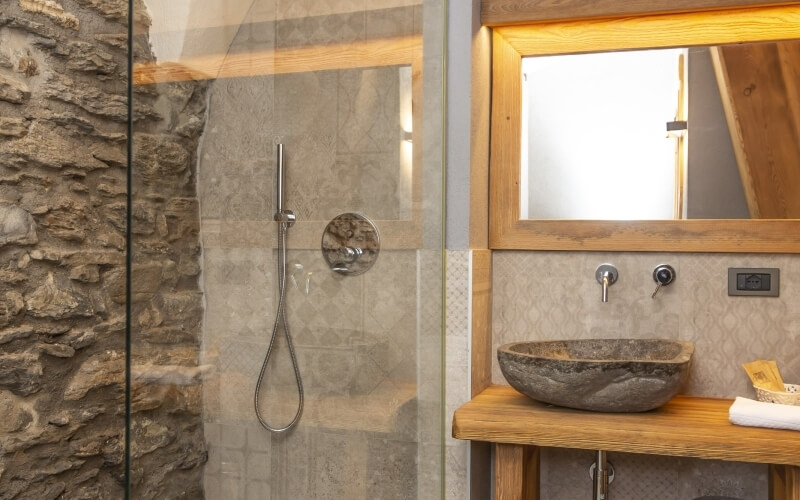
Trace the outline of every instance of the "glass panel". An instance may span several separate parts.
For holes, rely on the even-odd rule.
[[[321,2],[222,1],[166,2],[144,0],[137,8],[134,104],[133,203],[131,485],[133,498],[311,498],[440,498],[442,469],[442,75],[443,5],[439,1]],[[328,222],[342,213],[357,213],[373,221],[380,236],[380,251],[370,270],[355,276],[332,271],[319,245]],[[371,252],[343,229],[340,267],[346,268]],[[253,402],[257,385],[260,418],[277,429],[291,423],[300,402],[293,358],[302,383],[303,408],[296,426],[282,433],[271,432],[260,425]],[[283,145],[284,190],[278,195],[278,145]],[[274,221],[281,197],[284,219],[297,218],[290,226]],[[286,237],[284,257],[280,228],[283,224]]]
[[[124,1],[120,9],[106,1],[103,8],[88,8],[88,2],[32,2],[0,1],[0,499],[123,498],[125,389],[125,254],[127,22]]]

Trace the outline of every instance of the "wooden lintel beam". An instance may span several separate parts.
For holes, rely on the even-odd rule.
[[[340,69],[388,66],[410,64],[422,54],[422,39],[420,35],[387,39],[336,44],[295,47],[239,53],[215,54],[178,62],[156,63],[143,63],[134,65],[134,85],[140,85],[179,81],[242,77]]]

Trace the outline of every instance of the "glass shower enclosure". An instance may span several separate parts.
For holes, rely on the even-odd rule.
[[[444,6],[441,0],[169,0],[135,0],[133,4],[130,179],[127,386],[127,476],[130,498],[281,499],[430,499],[442,496],[443,200],[443,70]]]

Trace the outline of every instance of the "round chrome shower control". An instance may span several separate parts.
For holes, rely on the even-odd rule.
[[[380,248],[380,238],[376,226],[368,218],[356,213],[344,213],[336,217],[328,224],[323,233],[321,244],[322,254],[331,270],[340,274],[353,276],[361,274],[369,270],[377,259]]]

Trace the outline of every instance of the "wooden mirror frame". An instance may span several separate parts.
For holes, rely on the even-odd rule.
[[[603,221],[587,220],[537,220],[520,218],[521,74],[521,57],[536,55],[576,53],[639,48],[663,48],[782,40],[800,38],[800,5],[794,2],[780,5],[713,9],[696,12],[631,14],[580,20],[550,21],[521,25],[495,26],[493,34],[491,139],[490,154],[489,247],[493,249],[539,250],[716,252],[781,253],[800,253],[800,220],[757,219],[745,220],[719,219]],[[495,2],[484,0],[484,15],[487,5]]]

